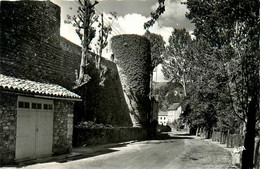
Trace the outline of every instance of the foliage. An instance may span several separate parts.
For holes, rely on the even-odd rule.
[[[165,49],[164,45],[165,43],[162,36],[157,34],[151,33],[148,29],[143,36],[147,38],[148,39],[149,39],[151,47],[151,56],[152,64],[152,68],[151,68],[152,70],[162,62],[162,57],[160,56],[164,53]]]
[[[144,24],[144,29],[149,29],[154,24],[157,19],[158,21],[159,16],[164,13],[165,9],[165,3],[164,5],[165,0],[158,0],[158,6],[156,10],[157,11],[151,12],[151,19],[145,23]]]
[[[80,122],[79,124],[74,127],[77,128],[82,128],[80,129],[85,128],[91,128],[89,129],[98,128],[111,129],[115,128],[115,126],[108,124],[96,123],[93,121],[83,121],[85,122]]]
[[[160,132],[170,132],[171,131],[171,127],[167,125],[168,126],[161,125],[157,125],[157,131]]]
[[[169,83],[165,85],[160,87],[153,90],[153,96],[156,97],[159,104],[159,108],[166,111],[170,105],[171,106],[174,103],[181,103],[183,98],[183,88],[181,84],[176,82],[174,83]]]
[[[218,124],[222,125],[225,121],[225,125],[234,124],[230,122],[236,118],[228,113],[228,115],[226,110],[230,109],[230,102],[226,88],[228,83],[227,80],[223,74],[223,66],[217,58],[217,53],[210,48],[209,44],[201,40],[191,40],[190,36],[185,29],[175,29],[170,37],[163,63],[163,72],[167,79],[170,79],[181,83],[185,90],[186,96],[183,101],[184,109],[186,105],[185,113],[181,115],[181,119],[190,125],[190,127],[202,126],[209,129]],[[227,115],[231,116],[230,118],[226,118]]]
[[[189,73],[192,73],[192,67],[193,67],[192,63],[193,59],[192,54],[190,51],[191,45],[191,38],[189,34],[186,30],[187,29],[174,29],[169,39],[169,44],[166,48],[166,51],[164,57],[164,61],[162,66],[162,70],[166,79],[171,80],[169,81],[174,81],[178,82],[182,84],[184,89],[184,95],[186,95],[186,87],[187,79],[191,78],[190,76],[189,78]]]
[[[139,126],[147,126],[147,113],[150,112],[150,102],[149,98],[150,86],[150,75],[152,71],[151,68],[150,41],[146,38],[142,36],[134,35],[119,35],[115,36],[111,39],[112,43],[111,46],[115,57],[115,61],[119,68],[120,78],[124,91],[125,97],[126,95],[129,101],[128,105],[129,105],[132,117],[134,117],[134,125]]]
[[[254,144],[255,130],[256,116],[259,111],[259,42],[259,0],[253,0],[248,1],[240,0],[232,0],[219,2],[212,0],[196,1],[188,0],[186,4],[190,11],[186,16],[195,23],[196,28],[194,33],[198,39],[202,39],[210,44],[211,49],[216,52],[216,57],[220,60],[223,66],[224,74],[228,81],[228,90],[233,113],[246,123],[246,128],[244,144],[246,149],[243,153],[242,158],[242,168],[253,168],[253,162]]]

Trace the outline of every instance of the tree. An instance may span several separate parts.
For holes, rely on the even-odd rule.
[[[99,84],[102,86],[104,85],[105,78],[105,74],[107,71],[107,67],[103,65],[101,65],[101,61],[102,53],[103,49],[107,46],[108,42],[108,37],[110,33],[111,35],[112,29],[111,25],[112,23],[111,21],[107,26],[104,22],[104,17],[102,12],[101,16],[101,20],[98,25],[99,31],[98,30],[99,34],[98,37],[97,44],[99,47],[99,54],[95,56],[95,63],[96,67],[99,71],[100,76],[99,74],[101,80]],[[115,12],[111,12],[109,13],[113,16],[108,18],[110,20],[111,20],[116,18],[116,14]]]
[[[90,78],[86,72],[86,67],[88,63],[87,58],[88,53],[90,49],[90,44],[92,40],[95,36],[95,28],[93,27],[93,23],[97,22],[98,17],[95,13],[94,6],[99,3],[96,1],[92,2],[89,0],[78,0],[79,8],[78,6],[77,14],[72,17],[68,15],[66,20],[65,23],[73,24],[74,27],[76,27],[76,32],[78,35],[81,41],[82,47],[82,52],[80,68],[78,77],[76,81],[76,87],[82,86],[88,82]]]
[[[144,29],[149,29],[152,25],[153,27],[153,25],[156,21],[157,19],[158,21],[159,16],[164,13],[165,9],[165,0],[158,0],[158,6],[156,10],[157,11],[151,12],[151,19],[145,23],[144,24]]]
[[[111,35],[112,29],[111,24],[112,26],[113,21],[107,24],[104,23],[104,16],[102,12],[101,16],[101,20],[98,25],[99,30],[99,34],[97,42],[97,44],[99,47],[99,56],[100,57],[96,58],[96,66],[99,70],[100,66],[100,59],[102,56],[102,50],[107,46],[108,42],[108,37],[110,33]],[[109,20],[116,19],[116,12],[110,12],[110,13],[112,17],[108,17]]]
[[[152,33],[148,30],[147,30],[144,35],[150,42],[151,48],[151,53],[152,65],[151,69],[153,70],[156,67],[162,62],[162,54],[164,53],[165,49],[164,45],[165,43],[162,36],[157,34]]]
[[[194,33],[197,38],[203,39],[209,43],[210,43],[212,49],[219,53],[219,58],[222,62],[226,73],[226,76],[229,80],[229,90],[233,107],[233,112],[246,123],[246,127],[244,143],[245,150],[242,154],[242,168],[253,168],[254,141],[255,137],[255,131],[256,117],[259,112],[259,33],[259,0],[248,0],[250,1],[236,0],[222,1],[222,2],[211,0],[201,0],[195,1],[187,0],[187,6],[190,11],[186,16],[194,22],[196,27]],[[229,58],[224,54],[227,46],[231,46],[234,50],[233,58]],[[238,72],[234,71],[234,66],[241,70]]]
[[[211,0],[196,0],[198,1],[188,0],[186,4],[189,10],[187,16],[196,26],[194,33],[197,38],[205,40],[211,45],[211,49],[215,50],[220,60],[222,60],[224,70],[229,82],[230,82],[228,86],[230,95],[231,104],[233,108],[233,112],[242,120],[246,123],[246,129],[244,142],[245,150],[242,156],[242,168],[252,168],[253,164],[254,144],[256,117],[259,112],[259,32],[260,28],[259,19],[259,0],[248,0],[250,1],[238,0],[219,1]],[[228,56],[220,54],[225,51],[225,47],[231,45],[235,51],[235,55],[240,57],[239,62],[235,64],[242,68],[240,75],[236,76],[230,69],[233,61],[234,64],[235,58],[229,63]],[[237,88],[238,84],[240,86],[240,90],[235,90],[235,96],[232,96],[233,92],[232,89]],[[156,11],[156,17],[151,16],[154,19],[158,19],[157,15],[160,15],[160,11]],[[233,46],[233,42],[238,45]]]
[[[166,78],[167,79],[171,81],[176,81],[182,84],[183,86],[184,92],[184,96],[186,96],[186,81],[187,81],[186,77],[191,70],[192,66],[191,67],[192,59],[193,59],[189,52],[191,45],[192,40],[189,34],[186,30],[187,29],[174,29],[169,39],[169,46],[167,46],[164,60],[162,68],[164,74]]]
[[[153,90],[153,95],[156,96],[157,100],[159,104],[159,108],[166,111],[173,103],[181,103],[183,98],[183,86],[179,83],[177,82],[173,83],[169,82],[171,83],[167,83],[167,84]]]

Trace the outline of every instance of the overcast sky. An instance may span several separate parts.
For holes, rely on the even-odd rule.
[[[157,8],[157,0],[99,0],[99,4],[96,7],[96,14],[104,13],[105,19],[105,23],[109,24],[109,12],[117,12],[117,19],[113,21],[112,27],[113,31],[111,36],[122,34],[137,34],[142,35],[146,32],[144,31],[143,24],[150,19],[150,13]],[[166,0],[166,10],[163,15],[161,15],[159,19],[154,26],[150,28],[150,32],[159,34],[163,36],[165,42],[167,42],[170,35],[174,28],[185,28],[191,32],[195,28],[185,16],[185,13],[188,11],[185,5],[180,3],[186,0]],[[59,0],[50,0],[55,3],[61,7],[61,35],[71,41],[79,45],[80,45],[80,41],[72,25],[64,24],[64,19],[65,21],[68,15],[72,15],[76,14],[77,5],[77,1]],[[160,81],[164,80],[163,79],[161,72],[159,72],[158,79]],[[94,44],[96,40],[93,40]]]

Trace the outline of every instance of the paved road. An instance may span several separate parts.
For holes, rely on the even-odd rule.
[[[161,140],[151,140],[131,143],[123,146],[119,147],[110,148],[109,151],[101,153],[100,155],[62,163],[55,162],[40,164],[33,165],[25,167],[27,169],[36,169],[40,168],[57,169],[118,169],[178,169],[190,168],[188,169],[197,168],[221,168],[229,164],[225,161],[228,154],[224,156],[225,152],[223,149],[213,145],[200,139],[194,139],[194,137],[184,136],[177,136],[170,133],[171,137]],[[209,151],[205,154],[204,148]],[[214,156],[214,160],[209,156]],[[224,162],[224,165],[219,164]]]

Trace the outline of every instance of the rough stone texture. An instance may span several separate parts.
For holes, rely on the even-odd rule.
[[[17,96],[4,93],[3,94],[0,90],[0,146],[0,167],[1,165],[10,163],[14,160],[15,156],[15,146],[16,126],[16,122],[17,112],[16,110]]]
[[[145,126],[147,125],[147,114],[148,116],[151,108],[149,97],[150,87],[151,61],[150,41],[146,38],[141,36],[135,35],[121,35],[112,37],[112,50],[115,57],[115,61],[118,66],[118,69],[123,88],[124,93],[130,112],[132,121],[134,127]]]
[[[72,134],[73,114],[73,105],[74,103],[70,101],[58,100],[54,100],[54,118],[53,125],[54,123],[53,136],[53,153],[57,155],[58,154],[62,154],[70,152],[72,147]]]
[[[101,65],[105,65],[107,67],[107,71],[105,75],[106,79],[103,86],[99,85],[100,80],[98,71],[95,68],[95,66],[91,61],[88,67],[88,73],[91,77],[91,80],[85,85],[81,88],[75,92],[82,95],[83,102],[75,102],[75,110],[74,119],[76,124],[82,121],[94,121],[97,123],[110,124],[116,126],[122,126],[127,127],[125,126],[131,127],[132,123],[129,114],[129,110],[125,100],[122,87],[118,73],[118,71],[115,63],[102,58],[101,61]]]
[[[60,38],[60,7],[49,1],[26,1],[6,2],[1,1],[0,12],[0,28],[1,32],[0,41],[0,52],[1,56],[0,65],[0,73],[10,76],[41,82],[47,82],[61,85],[69,89],[71,89],[76,78],[75,75],[75,70],[79,68],[80,62],[80,48],[63,38]]]
[[[58,84],[70,90],[72,89],[76,78],[75,71],[79,69],[82,48],[59,36],[60,16],[60,8],[52,3],[44,1],[34,1],[28,2],[1,2],[0,12],[1,16],[0,25],[1,33],[0,46],[0,52],[1,56],[0,63],[0,73],[10,76],[46,83],[51,83]],[[122,88],[116,65],[112,62],[102,59],[102,64],[106,65],[108,69],[106,76],[105,86],[103,87],[98,84],[98,79],[93,78],[87,86],[84,95],[81,90],[78,94],[83,95],[85,106],[79,104],[75,117],[76,120],[92,120],[96,119],[97,122],[111,124],[121,126],[131,126],[131,121],[129,115],[129,111],[124,99]],[[95,71],[91,73],[97,75]],[[29,16],[30,20],[27,19]],[[92,70],[90,70],[90,75]]]
[[[73,146],[77,147],[85,145],[95,145],[109,143],[115,143],[128,141],[135,140],[142,140],[146,138],[146,134],[147,134],[146,130],[142,128],[124,128],[104,129],[84,129],[74,128]]]

